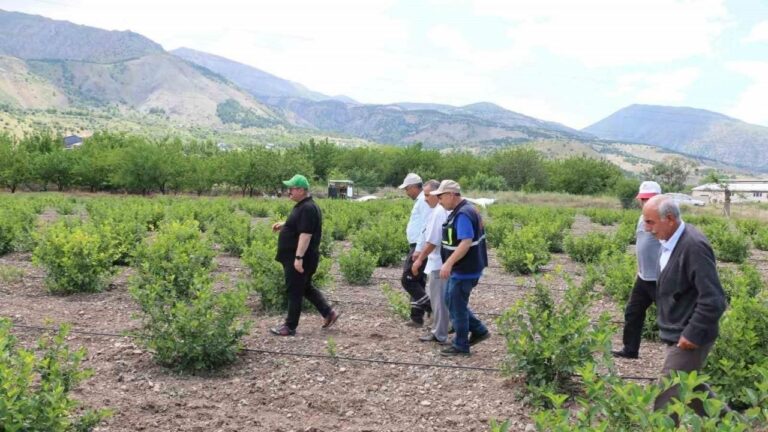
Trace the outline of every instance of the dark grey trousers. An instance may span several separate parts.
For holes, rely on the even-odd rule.
[[[681,371],[688,372],[701,370],[705,363],[707,357],[715,342],[709,344],[701,346],[693,350],[683,350],[679,348],[674,344],[667,347],[665,360],[662,370],[662,377],[668,377],[672,371]],[[673,386],[660,394],[654,402],[654,410],[660,410],[665,408],[673,398],[677,398],[679,393],[679,386]],[[690,407],[699,415],[703,417],[708,417],[701,401],[697,399],[691,402]],[[703,384],[695,388],[696,391],[706,391],[710,397],[714,397],[714,394],[707,384]]]

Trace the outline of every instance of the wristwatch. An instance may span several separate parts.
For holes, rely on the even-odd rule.
[[[303,256],[300,256],[296,255],[295,258],[297,260],[303,260]]]

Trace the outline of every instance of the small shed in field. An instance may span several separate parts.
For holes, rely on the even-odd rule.
[[[353,198],[353,188],[354,182],[350,180],[329,180],[328,185],[328,197],[331,198],[349,199]]]

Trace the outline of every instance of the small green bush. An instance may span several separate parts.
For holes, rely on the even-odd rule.
[[[608,323],[610,317],[603,313],[596,322],[592,323],[588,309],[592,297],[582,288],[570,284],[562,302],[556,303],[548,287],[539,279],[533,292],[524,299],[517,302],[498,319],[499,332],[506,338],[507,355],[501,366],[505,374],[522,377],[534,404],[547,404],[546,393],[551,392],[561,392],[574,385],[572,378],[578,368],[594,361],[595,355],[603,362],[610,365],[610,349],[613,330]]]
[[[161,283],[166,287],[168,294],[174,297],[188,297],[190,288],[196,280],[207,277],[212,269],[215,253],[210,243],[200,232],[198,222],[191,220],[187,220],[182,222],[174,221],[161,225],[156,237],[152,239],[148,239],[139,250],[136,257],[137,275],[133,282],[136,286],[149,285]]]
[[[622,305],[627,302],[637,276],[637,264],[635,255],[624,253],[616,253],[604,252],[599,259],[598,264],[605,292]]]
[[[624,247],[616,241],[614,237],[606,234],[594,232],[591,232],[582,237],[568,236],[565,240],[565,250],[574,261],[582,263],[588,263],[596,261],[605,252],[611,253],[614,252],[623,252]]]
[[[755,247],[760,250],[764,251],[768,251],[768,228],[762,228],[756,232],[753,239]]]
[[[756,297],[742,296],[734,296],[728,309],[721,320],[719,337],[709,356],[704,370],[712,377],[711,384],[719,386],[722,395],[728,399],[732,407],[742,409],[750,404],[749,395],[743,392],[760,378],[760,369],[768,369],[768,297],[761,295]]]
[[[498,256],[505,270],[521,274],[528,274],[538,272],[541,267],[547,264],[550,260],[549,245],[546,239],[545,230],[537,225],[530,225],[507,233],[506,237],[498,249]]]
[[[349,283],[355,285],[365,285],[369,283],[372,275],[377,263],[377,258],[373,255],[360,249],[353,248],[344,254],[340,255],[339,260],[340,270],[345,280]]]
[[[733,298],[740,297],[753,297],[765,289],[765,284],[759,271],[753,264],[745,263],[739,266],[738,270],[722,267],[718,269],[720,280],[729,303]]]
[[[406,294],[402,291],[393,289],[389,284],[382,284],[381,289],[389,304],[389,308],[395,315],[404,320],[410,320],[410,301]]]
[[[739,232],[749,237],[755,236],[755,234],[766,226],[762,221],[755,219],[740,219],[735,221],[736,226]]]
[[[584,216],[588,216],[593,223],[597,223],[604,226],[611,225],[621,220],[623,216],[622,211],[600,208],[591,208],[584,210]]]
[[[392,221],[382,220],[379,224],[370,226],[359,231],[353,239],[353,246],[358,247],[365,251],[377,256],[379,266],[388,266],[401,264],[404,257],[408,250],[408,245],[403,226],[399,225]]]
[[[721,261],[728,262],[743,263],[749,255],[749,250],[750,246],[749,237],[736,230],[730,228],[721,224],[711,224],[702,228],[710,241],[715,253],[716,258]]]
[[[676,372],[661,385],[645,385],[624,380],[612,374],[601,376],[597,367],[591,363],[577,369],[584,386],[584,394],[576,399],[572,406],[565,406],[569,395],[552,393],[546,394],[553,408],[537,412],[533,417],[537,431],[558,432],[584,432],[601,431],[634,432],[683,431],[693,430],[701,432],[745,432],[765,424],[768,404],[768,371],[764,371],[765,375],[747,388],[754,396],[752,408],[743,414],[729,412],[722,416],[718,415],[725,405],[725,400],[716,398],[708,398],[706,394],[695,390],[698,386],[711,381],[706,375],[696,373]],[[662,391],[676,385],[679,389],[680,399],[675,399],[663,410],[653,411],[650,406],[654,400]],[[705,400],[705,409],[712,414],[705,418],[698,416],[689,405],[695,399]],[[681,426],[677,428],[672,417],[673,413],[679,417]]]
[[[46,286],[51,293],[65,294],[79,292],[100,292],[104,287],[106,278],[113,270],[113,262],[115,258],[106,241],[99,236],[98,230],[91,225],[77,225],[71,226],[64,222],[60,222],[49,227],[40,234],[36,242],[37,246],[33,253],[33,262],[45,268],[47,273],[46,280]]]
[[[143,326],[139,333],[147,348],[153,352],[155,360],[162,365],[180,370],[193,372],[213,369],[233,362],[242,347],[241,339],[247,332],[249,324],[245,319],[249,312],[246,304],[247,290],[241,289],[219,293],[214,293],[209,279],[193,281],[191,286],[187,288],[188,297],[184,299],[167,297],[167,287],[163,284],[151,284],[132,289],[133,296],[139,303],[144,313]]]
[[[230,213],[221,217],[213,222],[213,227],[212,231],[214,241],[221,245],[222,250],[239,257],[247,246],[252,240],[252,229],[250,217],[243,215],[234,213]]]
[[[91,370],[81,368],[81,363],[87,354],[83,348],[72,352],[65,342],[69,331],[68,326],[62,326],[56,335],[40,338],[38,345],[40,354],[16,346],[18,341],[11,333],[12,323],[6,319],[0,319],[0,391],[0,431],[32,431],[73,432],[90,431],[112,413],[105,409],[98,410],[82,409],[78,401],[72,398],[70,394],[79,383],[93,374]]]
[[[270,242],[254,241],[245,250],[242,257],[243,262],[248,266],[251,271],[251,289],[260,295],[260,301],[262,309],[266,311],[283,311],[287,305],[285,280],[284,271],[282,265],[275,261],[276,251],[276,244],[274,241]]]

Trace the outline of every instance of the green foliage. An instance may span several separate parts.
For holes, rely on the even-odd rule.
[[[592,222],[605,226],[611,225],[622,220],[623,218],[623,212],[621,211],[601,208],[590,208],[584,210],[583,214],[591,219]]]
[[[137,273],[132,285],[140,289],[146,286],[158,285],[164,288],[166,294],[174,298],[185,298],[193,294],[189,291],[195,284],[199,284],[208,277],[213,266],[213,260],[215,253],[210,243],[202,234],[196,221],[187,220],[183,222],[173,221],[161,226],[155,238],[147,240],[137,253],[136,261]]]
[[[3,207],[0,207],[0,255],[14,251],[22,251],[28,249],[34,225],[35,215],[34,211],[30,206],[20,203],[3,203]]]
[[[607,251],[602,253],[600,257],[594,265],[597,274],[604,288],[605,292],[622,305],[627,302],[636,278],[637,272],[637,266],[636,257],[631,254]]]
[[[543,154],[535,149],[527,147],[518,147],[497,151],[490,155],[492,170],[504,179],[508,187],[513,190],[524,190],[532,191],[545,189],[547,185],[549,176],[547,170]]]
[[[252,277],[251,288],[260,295],[262,309],[266,311],[283,311],[287,306],[287,300],[284,271],[282,265],[275,261],[276,251],[276,236],[265,233],[244,250],[242,257],[243,262],[250,268]]]
[[[345,280],[349,283],[355,285],[367,285],[370,281],[372,275],[377,263],[377,259],[374,255],[359,249],[352,248],[346,253],[340,255],[339,260],[340,270]]]
[[[750,244],[749,237],[740,232],[720,223],[702,226],[702,228],[710,241],[715,253],[716,258],[721,261],[728,262],[743,263],[749,255],[749,250]]]
[[[754,265],[747,263],[739,265],[738,270],[721,266],[718,270],[720,280],[728,302],[737,297],[754,297],[764,290],[765,284],[758,269]]]
[[[326,352],[327,350],[329,356],[333,358],[336,358],[338,354],[337,351],[337,344],[335,340],[332,336],[329,336],[326,342]]]
[[[221,245],[221,249],[236,256],[241,256],[244,250],[252,242],[252,229],[250,217],[235,213],[227,213],[218,217],[213,223],[213,228],[212,232],[214,240]]]
[[[406,294],[402,291],[394,289],[388,284],[381,285],[381,289],[387,300],[391,311],[400,318],[404,320],[410,320],[410,301]]]
[[[736,295],[731,299],[730,306],[721,320],[719,337],[708,358],[705,371],[712,376],[712,383],[720,388],[723,395],[728,398],[731,405],[736,408],[743,408],[750,403],[749,395],[743,391],[759,379],[761,369],[768,370],[768,298],[764,293],[758,296]],[[749,289],[744,286],[735,291],[747,294]]]
[[[458,180],[464,190],[485,191],[499,191],[507,189],[506,181],[504,177],[496,175],[491,175],[480,172],[477,172],[474,176],[468,177],[463,177]]]
[[[0,431],[39,431],[62,432],[90,431],[110,415],[110,410],[98,410],[82,409],[78,401],[72,398],[70,394],[81,381],[91,376],[93,371],[81,368],[81,364],[86,354],[84,349],[72,351],[65,342],[69,331],[67,326],[62,326],[55,335],[42,337],[38,343],[39,355],[33,351],[17,347],[17,340],[11,333],[12,326],[9,320],[0,319],[0,387]]]
[[[662,186],[662,190],[666,192],[679,192],[685,189],[687,180],[693,168],[692,162],[679,158],[671,158],[671,159],[656,163],[647,173],[646,177],[656,181]]]
[[[753,239],[755,247],[760,250],[764,251],[768,251],[768,228],[762,228],[756,232]]]
[[[24,273],[21,269],[15,267],[4,265],[0,265],[0,281],[4,284],[18,283],[22,280]]]
[[[522,274],[537,273],[541,267],[547,264],[550,260],[549,245],[547,241],[544,227],[537,225],[529,225],[507,233],[506,237],[498,250],[499,258],[506,271]]]
[[[523,378],[534,404],[546,404],[545,393],[550,392],[561,392],[573,385],[572,378],[577,369],[593,361],[596,352],[603,362],[610,364],[610,349],[613,330],[608,324],[609,316],[604,314],[593,324],[587,311],[592,298],[584,288],[570,284],[562,302],[556,303],[549,288],[540,279],[531,294],[516,303],[498,319],[499,332],[506,338],[507,355],[502,365],[505,374]]]
[[[408,251],[408,244],[404,234],[404,226],[395,221],[383,219],[376,225],[373,224],[359,231],[353,238],[353,245],[377,257],[379,266],[387,266],[400,264],[404,256]]]
[[[109,249],[109,243],[104,239],[93,225],[69,224],[65,222],[59,222],[47,228],[40,233],[36,241],[37,245],[33,253],[33,262],[45,268],[47,273],[46,280],[46,286],[51,293],[66,294],[77,292],[97,292],[103,290],[105,279],[113,270],[112,264],[115,260],[114,252]]]
[[[605,252],[618,252],[623,250],[623,246],[616,241],[616,239],[609,235],[596,232],[591,232],[582,237],[568,236],[565,240],[565,250],[572,259],[577,262],[584,263],[595,262]]]
[[[233,362],[242,347],[241,339],[247,332],[249,324],[245,319],[249,312],[246,304],[247,290],[241,289],[218,293],[214,292],[209,277],[202,276],[185,287],[186,297],[181,299],[168,291],[172,288],[160,281],[132,288],[131,293],[140,305],[143,312],[143,326],[139,333],[141,339],[154,354],[155,360],[162,365],[180,370],[192,372],[214,369]]]
[[[229,99],[217,105],[217,115],[221,121],[225,124],[233,123],[239,125],[244,128],[249,128],[253,127],[262,128],[274,125],[276,121],[264,116],[249,108],[243,106],[237,101],[233,99]]]
[[[575,194],[598,194],[610,191],[619,179],[623,177],[619,167],[605,160],[598,160],[580,156],[548,162],[550,181],[550,190],[559,191]]]
[[[638,203],[636,199],[640,183],[637,179],[621,178],[614,186],[614,193],[618,198],[623,209],[631,209],[638,208]]]
[[[694,372],[674,372],[670,378],[666,378],[661,386],[653,385],[643,385],[623,380],[611,374],[602,376],[598,373],[600,369],[593,364],[588,364],[578,369],[584,386],[584,394],[576,398],[574,406],[564,406],[568,396],[551,392],[546,394],[553,408],[540,411],[533,416],[537,431],[556,432],[583,432],[604,431],[627,432],[691,431],[708,432],[744,432],[765,424],[766,414],[764,410],[768,403],[768,373],[749,390],[754,396],[754,407],[744,414],[730,412],[722,416],[718,415],[725,405],[725,401],[715,398],[708,398],[706,393],[695,389],[708,381],[708,377]],[[650,407],[657,396],[664,390],[678,385],[680,398],[675,399],[662,410],[654,411]],[[697,415],[690,406],[691,401],[701,399],[710,416],[703,418]],[[677,427],[673,419],[674,414],[680,419],[681,426]]]
[[[745,235],[750,237],[754,237],[760,230],[767,226],[761,221],[757,219],[740,219],[735,221],[736,227],[738,231]]]

